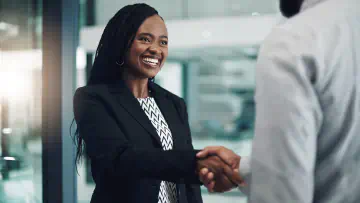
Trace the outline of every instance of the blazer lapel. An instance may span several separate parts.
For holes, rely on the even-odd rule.
[[[181,120],[179,119],[179,115],[172,100],[170,99],[170,95],[166,95],[168,94],[163,90],[159,88],[156,84],[150,82],[149,87],[152,92],[156,102],[157,106],[160,108],[161,112],[165,119],[170,129],[172,135],[173,141],[173,148],[174,150],[179,142],[179,139],[183,128]]]
[[[118,82],[120,83],[110,85],[109,88],[110,92],[115,93],[115,96],[119,104],[150,134],[157,142],[161,147],[161,142],[159,136],[156,131],[156,130],[141,107],[140,104],[129,89],[128,89],[123,81]]]

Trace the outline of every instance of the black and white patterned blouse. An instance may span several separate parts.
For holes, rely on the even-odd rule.
[[[173,147],[173,143],[172,134],[169,128],[167,123],[155,101],[151,96],[146,98],[138,98],[138,102],[139,101],[142,108],[155,128],[160,138],[163,150],[171,150]],[[178,203],[176,184],[171,182],[161,181],[160,189],[158,197],[158,203]]]

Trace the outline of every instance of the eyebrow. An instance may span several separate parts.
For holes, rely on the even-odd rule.
[[[155,37],[150,33],[141,33],[138,35],[144,35],[152,37]],[[160,38],[164,38],[168,39],[168,36],[164,35],[161,35]]]

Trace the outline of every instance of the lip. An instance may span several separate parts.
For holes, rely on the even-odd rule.
[[[158,59],[160,63],[162,61],[162,57],[161,56],[151,55],[143,55],[142,58],[147,58]]]
[[[162,60],[162,58],[158,56],[151,56],[145,55],[141,57],[141,59],[142,63],[153,68],[160,67]],[[148,62],[144,60],[145,58],[156,59],[158,60],[158,63],[157,64],[153,64],[150,62]]]

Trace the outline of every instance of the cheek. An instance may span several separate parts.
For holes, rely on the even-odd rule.
[[[132,57],[133,59],[137,59],[138,58],[140,54],[138,49],[134,48],[132,51]]]
[[[135,49],[131,49],[130,52],[130,54],[128,58],[130,64],[132,64],[134,66],[138,66],[139,60],[139,55],[137,50]]]
[[[130,50],[131,56],[130,58],[133,60],[136,59],[134,60],[138,60],[139,56],[144,52],[144,48],[140,46],[136,45],[133,45]]]
[[[166,49],[167,50],[163,50],[163,54],[164,60],[163,62],[165,62],[168,56],[168,50]]]

